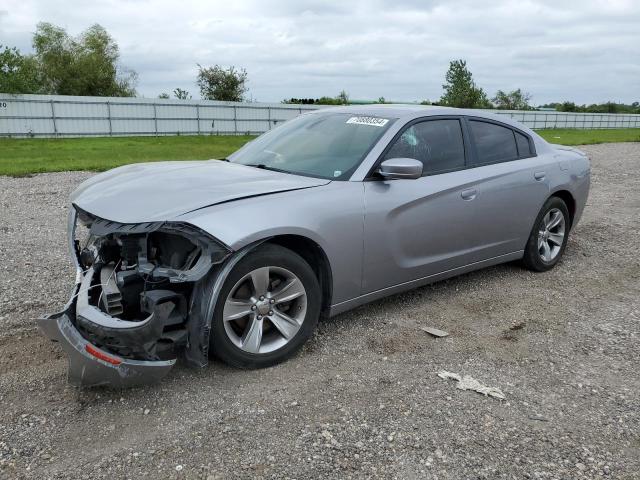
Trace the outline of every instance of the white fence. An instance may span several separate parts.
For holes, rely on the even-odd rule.
[[[260,134],[287,120],[291,119],[303,112],[319,108],[311,105],[293,105],[258,103],[250,103],[132,98],[31,95],[14,95],[0,94],[0,137],[63,137],[86,136],[200,135],[217,135]]]
[[[65,137],[90,136],[190,135],[222,135],[259,134],[269,130],[275,126],[304,112],[322,107],[310,105],[294,105],[262,103],[246,103],[186,100],[175,100],[132,98],[31,95],[12,95],[0,93],[0,137]],[[540,111],[512,111],[490,110],[494,114],[507,115],[534,129],[561,128],[595,129],[616,128],[640,128],[640,115],[575,113]]]
[[[533,129],[565,128],[582,129],[640,128],[640,114],[611,114],[589,113],[558,112],[554,111],[528,111],[506,110],[485,110],[489,112],[500,115],[507,115],[516,120]]]

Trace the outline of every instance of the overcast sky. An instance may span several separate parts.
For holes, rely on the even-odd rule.
[[[65,27],[74,36],[95,22],[104,26],[120,45],[122,65],[139,72],[138,93],[151,98],[180,86],[199,98],[195,80],[198,64],[245,67],[249,75],[249,95],[257,101],[279,101],[284,98],[334,96],[344,88],[353,99],[376,99],[383,95],[388,101],[438,100],[449,60],[465,58],[477,83],[492,97],[497,89],[509,90],[519,88],[532,93],[532,104],[568,100],[586,104],[611,100],[629,103],[640,100],[640,0],[396,0],[392,1],[256,0],[197,1],[193,0],[93,0],[3,0],[0,4],[0,43],[31,52],[31,37],[39,20]]]

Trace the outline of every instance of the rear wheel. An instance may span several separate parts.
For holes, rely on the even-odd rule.
[[[563,200],[557,197],[551,197],[545,203],[537,217],[526,246],[523,261],[524,265],[531,270],[540,272],[552,269],[561,258],[567,243],[570,226],[570,219],[568,209]]]
[[[211,348],[216,356],[230,365],[242,368],[263,368],[282,362],[299,350],[312,334],[317,324],[320,311],[321,295],[319,284],[311,267],[296,253],[281,246],[266,244],[251,252],[238,263],[227,278],[218,298],[212,324]]]

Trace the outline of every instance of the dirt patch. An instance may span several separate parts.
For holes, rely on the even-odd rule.
[[[375,302],[322,323],[312,341],[292,361],[261,371],[238,371],[215,362],[199,373],[179,365],[162,384],[139,389],[78,391],[66,385],[66,359],[58,347],[36,334],[34,318],[64,305],[73,282],[65,245],[66,196],[88,173],[45,174],[26,178],[0,178],[0,478],[500,478],[637,478],[640,467],[640,234],[640,143],[584,146],[593,159],[593,188],[583,219],[572,234],[562,263],[551,272],[535,275],[512,264],[495,267]],[[469,376],[503,391],[504,402],[456,389],[454,383],[435,376],[440,369]],[[434,338],[419,329],[429,325],[450,332],[447,338]]]

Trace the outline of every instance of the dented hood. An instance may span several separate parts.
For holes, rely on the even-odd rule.
[[[196,161],[155,162],[123,166],[94,176],[80,185],[71,195],[71,202],[86,211],[101,218],[122,223],[134,223],[169,220],[189,212],[212,205],[248,197],[313,187],[329,184],[329,180],[319,179],[272,171],[217,160]]]

